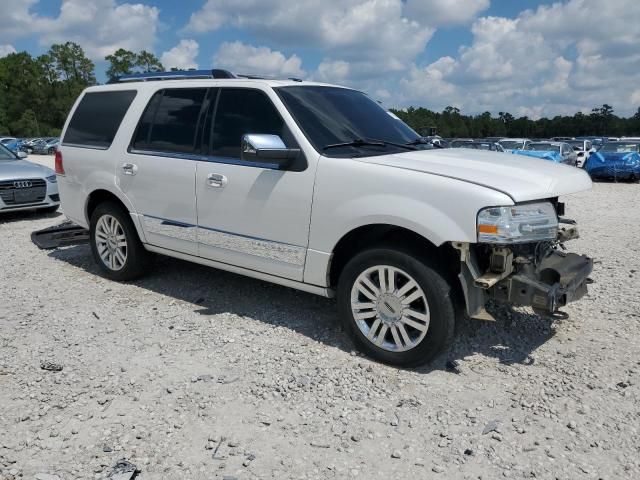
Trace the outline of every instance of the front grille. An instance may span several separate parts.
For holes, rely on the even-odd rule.
[[[44,179],[16,179],[18,180],[0,181],[0,197],[6,205],[18,205],[36,203],[40,203],[45,199],[46,193],[46,183]]]

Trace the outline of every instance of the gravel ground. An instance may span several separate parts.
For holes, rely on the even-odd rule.
[[[28,240],[31,231],[61,222],[62,215],[21,214],[1,217],[0,294],[0,478],[52,480],[106,478],[122,457],[138,465],[138,479],[285,478],[515,478],[602,479],[640,478],[640,324],[639,185],[599,183],[592,191],[568,198],[568,215],[580,221],[583,237],[571,243],[571,250],[592,255],[596,260],[590,296],[566,309],[571,318],[554,322],[537,317],[527,309],[499,309],[496,323],[469,321],[461,325],[455,346],[428,367],[416,370],[402,370],[378,364],[356,354],[338,326],[333,301],[173,259],[159,258],[148,277],[130,284],[113,283],[98,276],[87,245],[49,252],[40,251]],[[41,369],[43,361],[61,365],[62,372]],[[458,360],[461,373],[448,371],[446,361]]]

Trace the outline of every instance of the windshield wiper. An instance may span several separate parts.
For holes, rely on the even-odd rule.
[[[366,139],[358,138],[351,141],[326,145],[323,148],[323,150],[333,149],[331,148],[350,147],[373,146],[384,147],[390,145],[405,149],[412,150],[416,150],[415,146],[392,142],[384,140],[372,139]]]
[[[425,145],[429,145],[433,147],[434,148],[443,148],[445,147],[438,143],[433,143],[430,141],[422,137],[419,137],[407,143],[404,145],[410,146]]]

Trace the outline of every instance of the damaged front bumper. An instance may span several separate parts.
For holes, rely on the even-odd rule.
[[[452,244],[461,254],[461,269],[459,277],[465,298],[468,315],[472,318],[493,320],[492,316],[485,310],[485,303],[490,299],[522,306],[531,306],[538,313],[552,315],[560,308],[585,296],[587,292],[587,285],[593,282],[589,277],[593,269],[593,260],[587,256],[558,250],[554,244],[531,246],[531,254],[513,250],[509,247],[494,247],[490,249],[489,258],[478,258],[477,249],[472,245],[464,243]],[[566,239],[577,238],[577,230],[572,228],[570,234],[564,233]]]

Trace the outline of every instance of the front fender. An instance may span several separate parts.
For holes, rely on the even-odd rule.
[[[386,224],[406,228],[422,236],[437,246],[449,241],[474,243],[476,239],[476,219],[478,211],[487,206],[512,205],[514,201],[505,194],[489,188],[456,179],[432,174],[351,161],[347,159],[322,158],[318,171],[314,195],[309,243],[309,248],[322,252],[331,253],[341,238],[356,228],[373,224]]]

